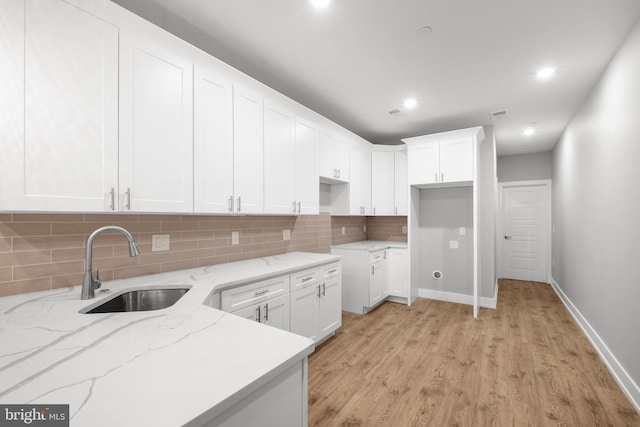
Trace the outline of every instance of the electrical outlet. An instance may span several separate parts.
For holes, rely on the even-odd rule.
[[[341,231],[343,236],[344,235],[345,235],[346,230],[345,226],[342,226]]]
[[[156,235],[152,235],[152,252],[159,251],[168,251],[170,248],[170,234],[158,234]]]
[[[407,234],[407,226],[402,226],[402,234]]]
[[[466,230],[465,227],[459,227],[459,235],[464,235],[466,234]]]
[[[288,229],[284,229],[283,232],[283,240],[287,241],[290,240],[291,236],[290,230]]]
[[[231,242],[232,245],[238,245],[239,243],[239,232],[237,231],[232,231],[231,236],[232,241]]]
[[[449,248],[452,249],[458,249],[459,247],[459,242],[456,240],[450,240],[449,244]]]

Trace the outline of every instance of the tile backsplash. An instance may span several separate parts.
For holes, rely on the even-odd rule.
[[[120,225],[131,232],[140,249],[141,256],[129,258],[127,240],[118,233],[106,233],[95,239],[93,251],[93,267],[99,269],[102,281],[223,263],[296,251],[328,253],[331,245],[370,239],[383,240],[395,240],[402,225],[406,225],[406,217],[392,217],[388,220],[371,217],[332,217],[327,213],[309,216],[233,216],[102,214],[0,214],[0,296],[10,295],[77,285],[81,283],[84,268],[85,246],[89,233],[105,225]],[[170,238],[170,250],[151,252],[153,234],[168,234]],[[231,245],[231,231],[239,231],[239,244]],[[290,240],[283,240],[283,232],[290,229]]]

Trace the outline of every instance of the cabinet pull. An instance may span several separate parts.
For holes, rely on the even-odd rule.
[[[114,187],[111,187],[109,194],[110,198],[110,210],[115,211],[115,192]]]
[[[296,201],[293,201],[292,205],[293,207],[293,213],[296,213]]]
[[[313,279],[313,277],[309,277],[302,279],[302,282],[306,282]]]
[[[269,289],[265,289],[265,290],[257,292],[255,292],[255,297],[261,296],[267,294],[269,291]]]
[[[322,285],[322,295],[325,296],[326,296],[326,285],[324,282]]]
[[[257,310],[257,316],[256,320],[257,322],[261,323],[261,308],[259,305],[256,310]]]
[[[398,215],[398,209],[396,205],[395,210],[395,215]]]
[[[333,269],[333,270],[328,271],[328,274],[331,274],[337,272],[337,269]]]
[[[322,297],[321,296],[321,286],[319,285],[317,286],[318,292],[318,298]]]
[[[265,304],[265,322],[268,322],[268,315],[269,311],[268,307],[268,304],[269,303]]]
[[[336,178],[338,177],[338,172],[337,172],[338,170],[337,169],[333,169],[333,177]]]
[[[131,191],[129,187],[128,187],[126,191],[126,203],[125,207],[127,210],[131,210]]]
[[[373,214],[375,217],[376,211],[376,207],[374,207],[373,210]]]
[[[375,267],[373,266],[371,266],[371,274],[374,275],[375,275]]]
[[[240,213],[241,211],[241,198],[242,197],[238,196],[237,201],[237,212]]]
[[[298,206],[298,214],[302,213],[301,212],[301,202],[299,201],[297,202]]]
[[[444,182],[444,175],[442,171],[441,174],[441,182]]]
[[[228,202],[228,207],[229,213],[233,213],[233,196],[230,196]]]
[[[438,182],[438,175],[436,172],[435,175],[434,182]]]
[[[386,261],[387,257],[387,253],[385,250],[384,254],[384,258]]]

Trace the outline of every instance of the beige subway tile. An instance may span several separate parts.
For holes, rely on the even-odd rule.
[[[76,260],[84,260],[86,256],[86,250],[83,248],[70,248],[66,249],[55,249],[51,251],[51,261],[56,262]],[[113,246],[105,246],[103,247],[94,247],[92,253],[94,259],[105,258],[113,256]]]
[[[115,269],[129,267],[138,266],[140,263],[138,257],[122,256],[124,257],[113,257],[93,260],[93,268],[106,269],[112,268]]]
[[[10,252],[0,253],[0,267],[18,266],[49,263],[51,259],[51,255],[49,250],[43,250],[39,251],[30,251]]]
[[[8,282],[13,280],[13,268],[11,267],[3,267],[1,268],[0,269],[0,282]]]
[[[25,236],[51,236],[51,223],[4,223],[0,222],[0,237]]]
[[[84,235],[72,235],[68,236],[31,237],[13,237],[13,251],[33,250],[37,250],[71,248],[80,248],[84,247],[86,239],[85,239]]]
[[[1,238],[0,239],[0,252],[8,252],[12,250],[12,238],[10,237],[3,237]]]
[[[197,249],[199,246],[200,241],[194,240],[178,240],[174,241],[170,241],[170,251],[173,252]]]
[[[98,228],[107,225],[111,225],[111,223],[102,223],[98,224],[90,223],[51,223],[51,235],[57,236],[66,235],[79,235],[77,234],[89,235]],[[99,238],[104,236],[101,235]]]
[[[185,231],[181,233],[181,240],[209,240],[213,239],[219,236],[215,236],[213,231]],[[228,237],[230,238],[230,232]]]
[[[229,256],[225,255],[220,256],[204,257],[197,260],[199,268],[200,267],[205,267],[211,265],[221,264],[230,262],[229,261]]]
[[[147,232],[148,233],[160,233],[162,230],[162,222],[136,222],[126,221],[114,221],[114,225],[124,228],[131,233]]]
[[[180,260],[180,254],[177,252],[154,252],[152,253],[144,254],[140,255],[140,265],[159,264],[173,261]]]
[[[198,267],[198,259],[188,259],[186,260],[182,260],[164,263],[163,263],[161,267],[163,272],[172,271],[182,270],[187,269],[194,268]]]
[[[165,232],[168,231],[181,231],[181,232],[198,230],[198,222],[161,222],[161,231]]]
[[[256,258],[256,255],[253,253],[238,253],[236,254],[230,254],[229,257],[229,262],[233,262],[251,259]]]
[[[198,248],[200,249],[189,250],[180,252],[180,259],[184,260],[191,259],[196,259],[206,257],[214,256],[216,248]]]
[[[123,213],[89,213],[85,215],[84,222],[88,223],[92,223],[94,227],[98,227],[104,225],[111,225],[115,221],[119,220],[123,217]],[[135,221],[138,215],[134,214],[131,214],[127,215],[128,221]]]
[[[180,221],[180,215],[160,214],[139,214],[139,222],[175,222]]]
[[[50,276],[45,278],[33,279],[13,281],[0,284],[0,297],[5,296],[21,294],[46,290],[51,289],[51,280]]]
[[[137,235],[136,243],[152,243],[153,235],[160,234],[168,234],[170,238],[171,243],[176,241],[181,240],[181,233],[178,231],[174,232],[138,232]]]
[[[69,261],[67,262],[60,262],[26,266],[18,266],[14,267],[14,280],[23,280],[69,274],[83,271],[84,265],[84,261]]]
[[[215,253],[213,254],[217,256],[220,255],[225,255],[238,254],[242,252],[241,246],[239,245],[235,245],[233,246],[227,247],[223,247],[215,248]]]
[[[216,239],[201,240],[197,241],[198,247],[203,248],[210,248],[223,247],[230,246],[231,240],[230,238],[214,238]]]
[[[8,213],[0,213],[0,222],[12,222],[12,214]]]
[[[120,257],[129,256],[129,246],[125,239],[124,242],[118,242],[121,243],[117,245],[113,245],[113,256]],[[136,245],[140,253],[140,254],[151,253],[151,249],[152,247],[151,243],[146,243],[144,244],[138,244]]]
[[[234,230],[228,229],[221,230],[217,229],[212,234],[217,238],[231,238],[231,232],[234,231],[240,231],[240,235],[242,235],[242,232],[238,229]]]
[[[258,244],[253,243],[251,244],[245,244],[241,245],[242,251],[243,252],[252,252],[263,249],[263,244],[261,243],[256,243]]]
[[[154,265],[147,265],[131,267],[120,268],[114,269],[114,280],[127,278],[132,277],[137,277],[147,275],[160,273],[162,272],[162,268],[160,264]]]
[[[14,214],[13,218],[13,222],[66,222],[79,223],[84,222],[85,214],[28,214],[24,213],[22,214]]]
[[[83,273],[76,273],[76,274],[57,276],[51,277],[51,285],[52,289],[81,285],[83,281]],[[101,271],[100,274],[100,280],[104,281],[106,280]],[[80,290],[78,290],[78,299],[80,296]]]

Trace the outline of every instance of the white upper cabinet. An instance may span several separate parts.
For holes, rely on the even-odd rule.
[[[480,127],[454,131],[405,139],[403,141],[408,145],[408,167],[409,185],[418,185],[460,183],[472,183],[474,179],[475,145],[484,138],[484,130]]]
[[[233,88],[231,82],[205,67],[196,66],[194,70],[194,212],[199,213],[232,213],[233,193]]]
[[[290,214],[297,213],[298,206],[295,200],[295,184],[294,180],[295,170],[295,133],[296,123],[295,116],[285,108],[265,100],[264,111],[264,212],[271,214]]]
[[[395,159],[394,152],[390,151],[371,151],[371,202],[373,211],[373,215],[395,215]]]
[[[322,181],[328,183],[336,182],[337,183],[349,181],[350,170],[349,163],[349,141],[325,130],[320,131],[319,153],[320,157],[319,171],[319,175]]]
[[[117,210],[118,160],[118,28],[65,2],[57,0],[2,0],[0,4],[1,29],[0,50],[0,209],[21,211],[84,211],[93,212]]]
[[[349,211],[351,215],[371,215],[371,151],[368,145],[358,142],[352,142],[350,148],[350,172]]]
[[[394,193],[395,199],[395,215],[408,215],[408,191],[409,187],[408,183],[407,160],[407,151],[396,151],[394,158],[394,177],[395,189]]]
[[[178,53],[166,50],[158,41],[137,38],[129,34],[121,33],[120,38],[120,173],[120,210],[143,212],[193,212],[193,64]]]
[[[233,109],[234,125],[234,189],[233,212],[238,213],[263,213],[263,98],[255,93],[238,85],[234,85],[233,97],[234,97]]]
[[[317,125],[301,118],[296,117],[295,138],[295,198],[297,205],[297,214],[319,214],[319,176],[318,171],[319,129]]]

